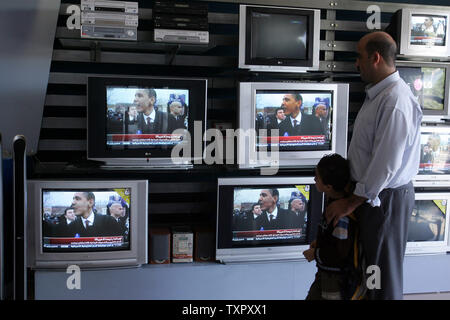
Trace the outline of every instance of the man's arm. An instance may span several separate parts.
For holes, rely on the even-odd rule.
[[[325,216],[328,224],[333,220],[333,226],[337,226],[336,225],[340,218],[346,216],[350,214],[358,207],[362,204],[368,199],[354,194],[349,197],[334,201],[329,205],[327,207],[325,212]]]

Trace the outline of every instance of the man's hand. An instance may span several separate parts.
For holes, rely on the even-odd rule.
[[[303,252],[303,254],[307,260],[309,262],[313,261],[315,258],[314,256],[315,252],[315,248],[311,248],[306,250]]]
[[[335,227],[339,219],[352,213],[356,208],[368,199],[354,195],[350,196],[350,197],[337,200],[328,205],[325,212],[326,221],[329,225],[332,221]]]

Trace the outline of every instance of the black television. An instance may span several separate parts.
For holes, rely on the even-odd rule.
[[[150,77],[88,77],[88,97],[87,154],[89,159],[105,162],[105,166],[114,167],[139,167],[154,168],[163,167],[173,169],[191,167],[196,156],[202,159],[202,155],[193,154],[193,145],[194,133],[202,138],[206,127],[207,93],[207,79]],[[176,146],[181,150],[187,150],[187,154],[180,152],[176,153],[177,159],[172,156],[172,152]]]
[[[303,72],[319,69],[320,37],[320,10],[288,7],[283,7],[244,5],[240,5],[239,20],[239,68],[255,71],[286,72]]]
[[[315,189],[314,177],[256,177],[252,178],[219,178],[218,183],[216,249],[216,259],[223,263],[229,263],[304,259],[302,252],[309,248],[309,244],[315,239],[324,204],[324,194]],[[270,214],[274,215],[271,220]]]

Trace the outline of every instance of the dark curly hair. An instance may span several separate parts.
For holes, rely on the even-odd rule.
[[[351,182],[350,169],[349,161],[338,154],[330,154],[324,156],[318,163],[316,168],[319,175],[322,181],[326,185],[331,185],[335,191],[340,192],[347,192],[348,187]]]

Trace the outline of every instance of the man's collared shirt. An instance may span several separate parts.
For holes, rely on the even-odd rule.
[[[350,162],[352,178],[357,182],[354,194],[358,196],[365,197],[372,206],[380,206],[379,193],[386,188],[396,188],[408,183],[418,172],[420,156],[420,128],[422,113],[420,106],[410,89],[400,77],[397,71],[375,85],[366,86],[366,98],[356,118],[351,142],[349,147],[348,158]]]
[[[297,116],[294,119],[292,116],[290,117],[292,126],[293,127],[297,126],[295,125],[300,125],[302,116],[300,111]],[[297,120],[297,123],[295,124],[294,120]]]
[[[86,220],[89,221],[89,226],[93,226],[94,222],[94,220],[95,216],[93,212],[91,210],[91,212],[88,218],[86,219],[83,217],[81,217],[82,219],[83,226],[86,227]]]
[[[153,123],[155,119],[156,113],[154,109],[153,109],[151,113],[148,116],[144,114],[144,117],[145,123],[149,123],[148,122],[147,118],[150,118],[150,123]]]

